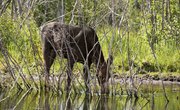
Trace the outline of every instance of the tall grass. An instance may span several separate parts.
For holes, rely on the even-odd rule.
[[[166,73],[169,72],[179,72],[180,70],[180,52],[179,48],[175,44],[176,41],[172,39],[167,40],[163,39],[159,41],[154,45],[155,49],[155,53],[157,57],[157,63],[156,60],[153,56],[150,45],[149,46],[147,35],[139,31],[135,32],[133,31],[129,32],[129,43],[127,40],[128,35],[126,31],[125,33],[127,34],[122,34],[126,30],[122,30],[118,33],[118,29],[115,29],[115,36],[112,49],[113,54],[114,58],[114,63],[115,71],[119,72],[121,71],[123,66],[125,67],[128,72],[128,51],[127,47],[129,44],[131,60],[135,63],[135,67],[142,68],[145,63],[147,63],[154,68],[157,68],[159,64],[161,71],[162,71]],[[102,48],[106,58],[108,57],[108,51],[110,40],[112,36],[112,32],[113,28],[106,26],[105,28],[101,28],[97,29],[98,34]],[[159,70],[157,69],[151,69],[146,72],[156,72]],[[145,67],[144,69],[148,68],[149,67]]]

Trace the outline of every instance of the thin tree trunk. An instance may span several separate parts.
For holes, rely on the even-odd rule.
[[[111,24],[113,28],[113,31],[111,39],[109,46],[109,58],[112,54],[112,45],[114,41],[114,39],[116,32],[115,34],[116,30],[115,24],[116,26],[115,21],[115,13],[114,15],[115,11],[115,0],[112,0],[111,3],[111,8],[112,10],[111,15],[112,19],[111,17],[112,23],[113,24]]]
[[[96,27],[96,10],[97,4],[97,0],[94,0],[94,10],[93,8],[94,13],[93,26]]]
[[[18,4],[18,11],[21,17],[22,11],[22,7],[21,2],[22,4],[21,0],[17,0]]]
[[[58,21],[62,23],[64,23],[64,17],[65,5],[64,7],[65,3],[64,5],[65,1],[66,0],[62,0],[58,1],[58,9],[57,13],[58,11],[57,16],[59,18]]]
[[[2,0],[0,0],[0,9],[2,9]]]
[[[115,27],[115,13],[114,15],[115,9],[115,0],[112,0],[112,5],[111,3],[112,6],[111,7],[113,12],[112,13],[112,26]]]
[[[49,7],[48,2],[46,2],[45,5],[45,10],[44,15],[46,16],[43,17],[43,21],[41,25],[47,21],[47,17],[46,17],[48,14],[47,15],[48,11],[48,5]]]
[[[166,21],[169,21],[169,0],[166,0]]]
[[[14,18],[13,15],[14,17],[14,0],[12,2],[11,13],[11,17]]]
[[[78,1],[79,0],[76,0],[73,6],[73,9],[71,15],[71,19],[69,23],[70,24],[74,24],[74,15],[76,14],[74,14]]]
[[[115,27],[115,15],[114,15],[114,12],[115,12],[115,0],[113,0],[111,1],[111,8],[112,8],[112,27],[113,27],[113,30],[112,31],[113,31],[111,39],[109,46],[108,58],[110,58],[110,56],[112,56],[112,46],[114,41],[114,37],[116,36],[116,27]],[[115,87],[114,86],[112,86],[112,90],[114,90]],[[110,64],[107,64],[110,65]],[[109,63],[109,62],[108,63]],[[109,69],[109,68],[108,68]],[[108,70],[109,71],[109,70]],[[107,76],[108,76],[108,75]]]
[[[78,11],[78,24],[81,28],[82,27],[84,22],[83,21],[83,14],[81,5],[80,0],[78,0],[78,8],[79,6]]]
[[[162,3],[162,30],[164,30],[164,5],[165,1],[163,0]]]
[[[156,11],[154,7],[153,9],[152,7],[151,14],[151,20],[152,24],[151,35],[149,36],[150,38],[150,43],[152,44],[150,44],[154,51],[154,45],[157,41],[156,30]],[[151,5],[154,5],[155,8],[155,1],[156,0],[153,0],[153,4]]]
[[[148,11],[151,12],[151,4],[150,0],[146,0],[147,6]]]
[[[109,17],[108,22],[111,26],[115,25],[112,23],[115,23],[114,19],[115,20],[114,10],[115,12],[115,0],[111,0],[110,5],[111,9],[110,12],[111,10]]]
[[[170,4],[170,0],[168,0],[168,2],[169,6],[168,4],[169,12],[169,18],[171,21],[171,11]]]

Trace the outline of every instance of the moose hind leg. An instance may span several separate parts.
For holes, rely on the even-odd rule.
[[[56,53],[49,43],[45,42],[43,50],[44,65],[45,67],[45,89],[48,90],[49,88],[49,78],[50,74],[49,71],[50,73],[50,68],[52,65],[56,56]]]

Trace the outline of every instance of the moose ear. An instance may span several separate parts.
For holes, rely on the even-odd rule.
[[[109,58],[107,60],[107,64],[110,65],[113,63],[113,59],[112,55],[109,55]]]

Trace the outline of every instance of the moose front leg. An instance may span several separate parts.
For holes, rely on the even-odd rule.
[[[109,89],[108,78],[107,81],[105,76],[102,76],[102,74],[98,73],[97,73],[97,75],[96,75],[98,79],[98,82],[101,88],[101,94],[109,94]]]
[[[101,86],[101,94],[109,94],[109,85],[107,80],[106,82],[104,82]]]

